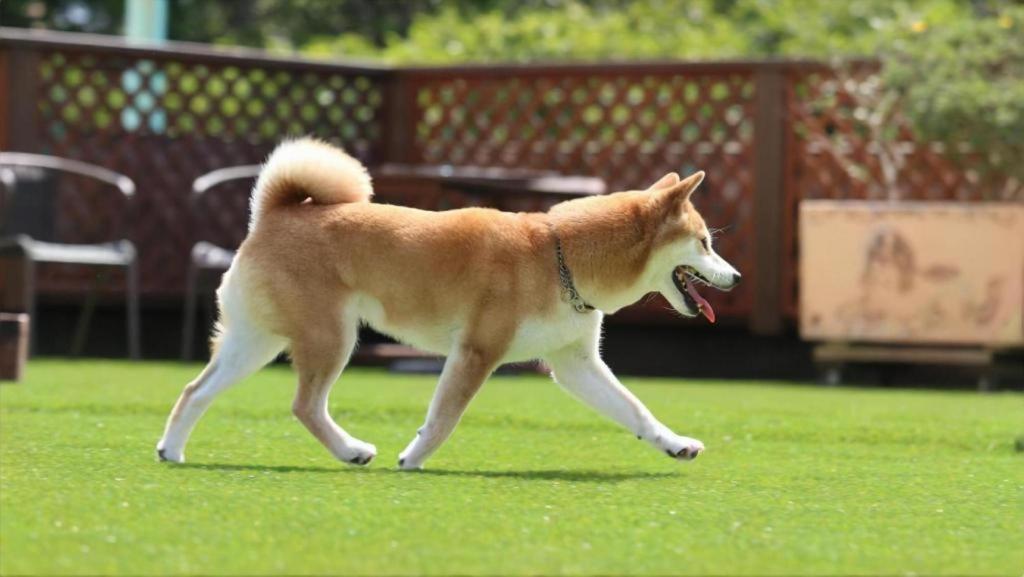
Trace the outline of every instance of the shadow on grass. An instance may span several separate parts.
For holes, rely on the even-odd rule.
[[[166,465],[173,468],[218,471],[249,471],[271,473],[290,473],[294,472],[307,473],[360,474],[393,475],[408,475],[419,476],[512,479],[531,481],[557,481],[615,483],[633,480],[645,480],[676,477],[680,475],[676,472],[620,472],[593,470],[545,470],[501,471],[428,469],[416,471],[403,471],[396,468],[373,468],[297,466],[289,465],[233,464],[209,463],[183,463]]]
[[[509,471],[469,471],[434,469],[422,470],[402,473],[427,476],[445,476],[491,478],[502,478],[526,480],[552,480],[557,481],[614,483],[632,480],[639,480],[677,477],[678,473],[666,472],[617,472],[593,470],[539,470]]]
[[[178,464],[172,463],[165,463],[166,466],[175,469],[194,469],[214,471],[243,471],[285,473],[297,472],[320,473],[335,473],[344,472],[344,469],[338,468],[307,466],[277,465],[242,464],[200,463],[187,462]]]

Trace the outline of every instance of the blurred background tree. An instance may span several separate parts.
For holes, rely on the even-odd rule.
[[[939,26],[922,19],[899,31],[889,43],[889,49],[883,55],[883,86],[898,95],[902,112],[908,117],[919,137],[926,141],[946,143],[947,153],[956,158],[973,160],[969,164],[982,172],[971,177],[982,179],[994,175],[1007,176],[1000,197],[1011,198],[1024,186],[1024,26],[1024,6],[1015,6],[977,18],[959,19]]]
[[[719,58],[793,56],[821,58],[842,55],[876,55],[895,31],[913,22],[925,21],[937,26],[997,13],[1006,2],[999,0],[861,0],[857,2],[839,2],[832,0],[656,0],[617,1],[609,0],[549,0],[516,2],[449,2],[427,4],[410,19],[408,27],[391,30],[371,43],[363,31],[314,35],[296,46],[314,55],[345,54],[376,57],[392,63],[449,63],[467,61],[513,61],[601,59]]]
[[[33,27],[67,31],[109,34],[118,34],[123,25],[124,13],[124,0],[1,0],[0,5],[0,25],[18,27]]]
[[[960,162],[968,181],[987,189],[991,199],[1018,199],[1024,190],[1024,86],[1024,45],[1021,41],[1024,6],[1006,6],[1002,11],[943,21],[920,19],[895,28],[880,41],[877,60],[828,59],[834,74],[823,76],[817,85],[819,96],[810,103],[825,117],[831,114],[843,117],[845,130],[827,131],[807,135],[820,147],[827,148],[851,178],[861,181],[869,197],[896,199],[906,190],[898,185],[904,178],[916,145],[939,147],[947,158]],[[852,138],[868,143],[869,156],[848,140]],[[870,169],[876,164],[880,170],[877,174]]]
[[[169,39],[262,47],[280,51],[297,51],[317,55],[368,57],[394,63],[449,63],[471,61],[511,61],[577,59],[698,58],[799,56],[819,58],[840,55],[876,55],[893,33],[914,22],[926,22],[931,28],[998,15],[1020,1],[1006,0],[668,0],[169,0]],[[4,25],[117,34],[122,30],[124,0],[4,0],[0,2],[0,22]]]

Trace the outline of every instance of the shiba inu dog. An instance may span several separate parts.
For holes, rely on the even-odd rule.
[[[492,371],[502,363],[542,358],[565,389],[673,459],[692,460],[705,449],[701,441],[676,434],[661,422],[617,380],[598,355],[602,318],[656,290],[682,315],[715,319],[713,308],[697,291],[697,284],[728,290],[740,282],[740,274],[713,251],[711,235],[689,198],[704,178],[702,171],[683,179],[671,172],[646,189],[566,201],[543,213],[509,213],[479,208],[434,212],[371,203],[371,181],[363,165],[339,149],[318,141],[304,139],[283,143],[269,157],[253,190],[250,230],[218,289],[219,317],[210,364],[184,390],[171,413],[156,451],[161,460],[183,462],[186,441],[197,421],[217,395],[288,349],[299,381],[292,412],[337,459],[363,466],[376,456],[376,448],[344,431],[328,414],[328,393],[352,354],[361,322],[420,349],[448,356],[424,423],[397,461],[400,468],[419,469],[450,435],[468,404]]]

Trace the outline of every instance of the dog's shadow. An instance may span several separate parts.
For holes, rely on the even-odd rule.
[[[409,472],[395,470],[391,472],[398,473],[428,476],[476,477],[480,478],[513,479],[539,481],[594,482],[605,483],[615,483],[633,480],[646,480],[679,476],[675,473],[667,472],[620,472],[593,470],[565,470],[551,469],[547,470],[497,471],[430,469]]]
[[[396,475],[506,479],[514,479],[532,481],[549,481],[613,483],[635,480],[646,480],[675,477],[680,475],[676,472],[621,472],[594,470],[563,470],[559,469],[508,471],[432,469],[413,471],[403,471],[396,468],[362,468],[340,467],[334,468],[309,466],[240,464],[202,463],[184,463],[168,465],[175,468],[215,471],[248,471],[268,473],[319,473]]]

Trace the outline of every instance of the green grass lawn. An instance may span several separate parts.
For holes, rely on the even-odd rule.
[[[416,574],[1020,574],[1024,568],[1024,453],[1014,452],[1014,439],[1024,433],[1024,398],[1019,394],[839,389],[760,383],[630,379],[624,380],[667,425],[704,441],[708,452],[692,463],[676,463],[590,411],[541,377],[495,377],[486,385],[450,441],[417,473],[396,471],[396,456],[419,427],[433,388],[433,378],[351,369],[334,388],[331,413],[353,434],[378,445],[379,457],[366,469],[336,463],[289,413],[295,378],[285,366],[266,369],[219,399],[192,435],[185,466],[156,462],[153,452],[168,410],[198,365],[46,361],[31,362],[25,383],[0,387],[0,574]]]

